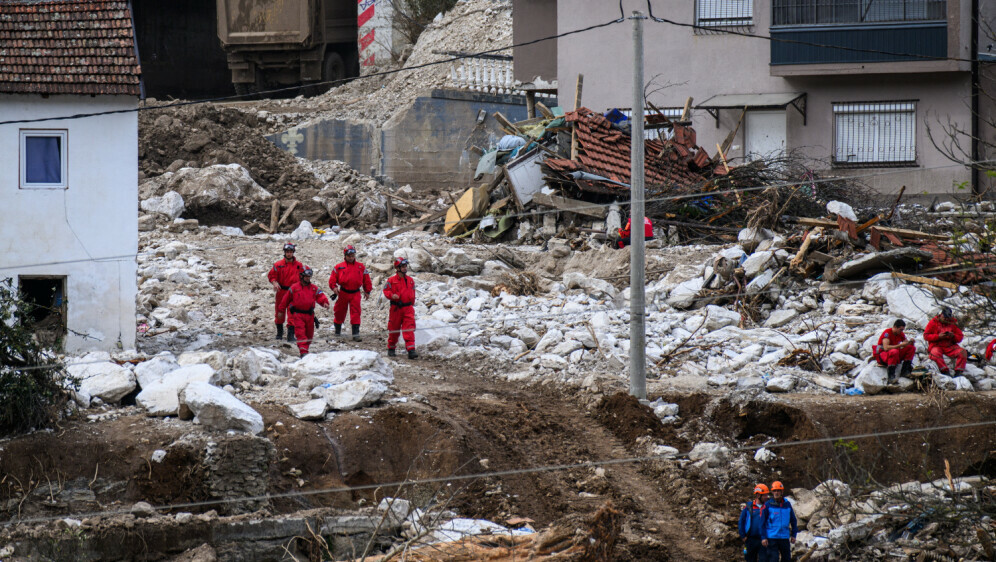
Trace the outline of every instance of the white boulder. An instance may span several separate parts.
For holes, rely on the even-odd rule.
[[[335,385],[324,384],[311,390],[311,396],[324,400],[330,409],[346,411],[369,406],[379,401],[388,391],[388,387],[381,382],[369,380],[354,380]]]
[[[788,375],[779,376],[773,377],[766,382],[766,389],[770,392],[789,392],[794,389],[797,381],[795,377]]]
[[[435,318],[419,318],[415,335],[415,341],[416,349],[423,350],[433,350],[444,346],[451,341],[459,340],[460,336],[459,329],[447,323]]]
[[[181,195],[174,191],[169,191],[160,197],[151,197],[142,201],[139,207],[144,211],[162,215],[172,221],[181,216],[185,208],[183,199]]]
[[[728,457],[729,449],[717,443],[702,442],[696,444],[688,454],[690,460],[694,462],[704,460],[708,466],[713,467],[718,466],[724,463]]]
[[[775,328],[783,326],[798,316],[800,314],[797,310],[789,308],[775,310],[771,313],[764,323],[764,327]]]
[[[930,291],[922,288],[910,285],[902,285],[888,292],[886,298],[890,313],[911,322],[921,329],[925,327],[929,320],[940,312],[941,306]]]
[[[671,291],[666,301],[667,304],[674,308],[683,309],[690,307],[695,302],[695,298],[702,289],[705,281],[700,277],[697,277],[679,284]]]
[[[366,350],[351,350],[347,351],[324,352],[310,354],[296,361],[289,366],[290,375],[299,380],[305,377],[314,377],[322,382],[334,385],[361,378],[390,384],[394,379],[392,369],[378,352]]]
[[[208,364],[198,364],[181,367],[165,374],[160,380],[142,388],[141,392],[136,396],[136,403],[145,408],[148,416],[174,416],[178,414],[180,404],[178,395],[180,390],[193,382],[209,383],[215,374],[215,370]]]
[[[318,420],[324,419],[328,406],[327,401],[323,398],[317,398],[303,403],[288,406],[290,413],[297,418],[305,421]]]
[[[179,400],[182,410],[188,410],[194,417],[194,421],[208,428],[220,431],[235,430],[253,434],[263,433],[264,427],[262,416],[250,407],[222,389],[205,382],[192,382],[180,391]]]
[[[131,370],[110,362],[90,363],[82,360],[79,364],[71,364],[66,368],[69,375],[76,378],[80,381],[79,394],[98,398],[108,404],[116,403],[136,389],[136,376]]]
[[[144,389],[155,383],[161,381],[164,375],[180,367],[176,360],[172,355],[167,353],[156,356],[135,366],[134,371],[139,386]]]
[[[864,393],[869,395],[876,394],[882,390],[887,386],[887,371],[884,367],[880,367],[876,362],[868,362],[861,370],[854,380],[854,387],[861,389]]]

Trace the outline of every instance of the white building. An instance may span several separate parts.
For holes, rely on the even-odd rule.
[[[129,4],[122,0],[62,0],[39,3],[16,0],[0,0],[0,125],[0,279],[12,279],[20,287],[25,300],[34,305],[33,326],[38,335],[58,343],[69,353],[93,349],[115,350],[135,347],[135,301],[136,297],[138,120],[136,111],[141,92],[140,73]],[[125,110],[105,115],[78,116]]]

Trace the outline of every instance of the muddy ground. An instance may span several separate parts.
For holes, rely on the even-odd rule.
[[[649,409],[609,388],[601,397],[549,386],[527,387],[476,375],[448,362],[421,361],[412,369],[402,360],[395,368],[400,393],[422,398],[337,416],[332,422],[301,422],[272,404],[252,404],[263,414],[276,454],[270,468],[270,493],[305,491],[455,475],[537,468],[647,455],[646,438],[687,451],[697,435],[717,434],[756,446],[770,438],[786,441],[904,428],[990,420],[996,412],[996,398],[989,393],[883,396],[861,398],[793,395],[733,404],[728,398],[704,393],[669,393],[665,398],[681,404],[681,423],[664,427]],[[626,515],[618,560],[731,560],[737,553],[734,536],[740,501],[748,496],[752,481],[744,475],[718,481],[702,472],[682,466],[687,460],[612,464],[601,472],[589,467],[530,472],[460,482],[283,498],[271,502],[270,513],[286,513],[318,506],[357,507],[386,496],[402,496],[418,503],[434,498],[462,515],[503,522],[513,517],[529,517],[538,526],[588,516],[608,499]],[[119,418],[98,423],[78,418],[59,430],[25,436],[2,444],[0,502],[19,497],[20,486],[34,487],[35,492],[13,509],[28,517],[128,506],[139,499],[163,505],[204,500],[194,461],[159,466],[149,460],[154,450],[166,447],[184,433],[183,422],[151,418],[126,409]],[[991,429],[956,431],[855,440],[843,459],[838,442],[786,448],[769,468],[767,479],[778,477],[795,486],[810,486],[847,468],[884,484],[922,477],[924,470],[950,460],[954,476],[995,472],[992,465],[981,466],[993,437]],[[198,512],[218,507],[207,505],[184,510]]]

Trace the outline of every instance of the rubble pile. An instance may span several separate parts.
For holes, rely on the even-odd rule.
[[[451,69],[449,63],[401,71],[381,78],[364,78],[333,89],[327,93],[308,100],[295,100],[294,105],[310,111],[309,117],[323,119],[330,118],[373,123],[379,126],[395,115],[408,109],[419,96],[446,85]],[[507,0],[465,0],[458,3],[427,26],[404,63],[404,67],[409,68],[451,58],[453,53],[471,53],[512,46],[512,3]]]
[[[990,525],[990,517],[984,514],[983,504],[991,499],[996,490],[988,479],[973,476],[922,482],[906,482],[860,494],[845,483],[838,480],[827,480],[811,490],[803,488],[793,489],[790,497],[802,530],[797,537],[797,552],[811,552],[812,559],[940,559],[981,560],[993,558],[992,544],[979,539]]]
[[[140,160],[140,210],[147,214],[140,216],[140,228],[145,231],[167,226],[174,231],[190,230],[202,224],[236,227],[248,232],[291,231],[304,221],[318,228],[337,226],[369,227],[387,226],[393,220],[404,221],[406,215],[421,215],[435,203],[420,200],[407,185],[393,190],[374,178],[355,171],[342,162],[310,160],[295,158],[263,138],[261,133],[270,117],[240,110],[207,106],[194,106],[142,113],[140,125],[140,142],[143,148]],[[393,194],[390,218],[387,211],[389,194]],[[278,220],[273,221],[275,204]]]

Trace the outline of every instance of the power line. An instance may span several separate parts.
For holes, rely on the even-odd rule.
[[[157,511],[167,511],[199,507],[205,507],[244,502],[257,502],[278,499],[298,498],[388,488],[399,488],[431,484],[438,484],[532,474],[656,461],[674,460],[678,458],[688,458],[689,453],[680,453],[676,455],[659,455],[637,456],[564,464],[548,465],[471,474],[456,475],[352,486],[347,486],[231,498],[159,505],[153,508]],[[761,448],[774,449],[884,437],[992,426],[996,425],[996,421],[986,421],[951,425],[913,428],[827,437],[752,446],[742,446],[727,448],[728,453],[737,453],[755,451]],[[6,521],[4,526],[50,522],[68,518],[79,519],[127,514],[130,510],[120,509],[91,512],[75,513]]]
[[[772,188],[820,184],[851,180],[858,180],[910,173],[910,169],[895,169],[889,171],[849,176],[831,177],[781,182],[764,185],[671,195],[645,199],[646,203],[682,200],[703,197],[761,191]],[[148,251],[93,258],[53,261],[0,267],[0,271],[13,270],[88,262],[117,261],[145,256],[156,255],[157,249]],[[249,246],[274,243],[274,239],[256,239],[222,246],[195,249],[195,251],[223,250]],[[961,163],[956,163],[914,169],[919,172],[982,164],[996,163],[996,159]],[[547,214],[564,212],[558,209],[548,209],[509,214],[502,218],[516,218],[540,216]],[[607,203],[584,203],[581,209],[609,208],[615,205],[628,206],[628,201]],[[385,229],[352,230],[353,234],[379,234]],[[444,220],[426,222],[420,226],[427,227],[442,226],[448,223]],[[466,223],[473,224],[481,222],[485,217],[462,219]],[[705,180],[699,185],[707,185],[712,180]]]

